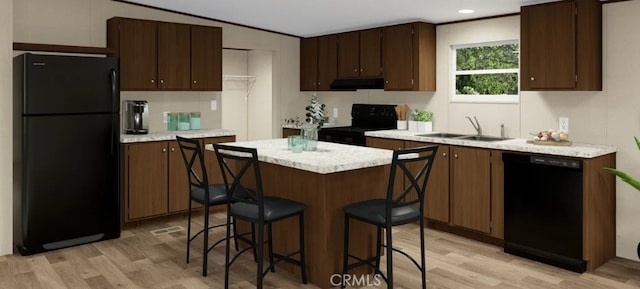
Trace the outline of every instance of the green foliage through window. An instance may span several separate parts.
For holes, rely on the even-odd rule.
[[[518,96],[519,50],[519,44],[513,40],[509,42],[491,43],[486,43],[470,46],[458,47],[454,47],[455,63],[456,68],[455,75],[455,89],[456,95],[487,95],[492,96],[509,95]]]

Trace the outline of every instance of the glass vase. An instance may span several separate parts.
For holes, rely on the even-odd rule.
[[[315,127],[304,127],[301,129],[301,133],[302,137],[305,141],[305,144],[303,149],[306,151],[316,151],[317,149],[318,135],[318,128],[314,126]]]

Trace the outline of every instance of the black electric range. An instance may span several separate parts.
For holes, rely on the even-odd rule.
[[[369,104],[353,104],[351,112],[352,120],[352,125],[345,127],[339,127],[323,128],[318,131],[318,137],[320,141],[324,141],[344,144],[366,146],[365,132],[370,131],[390,129],[395,129],[397,125],[397,116],[395,110],[395,105]]]

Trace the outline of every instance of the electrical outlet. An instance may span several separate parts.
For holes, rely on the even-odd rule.
[[[217,110],[217,100],[211,100],[211,111],[213,111]]]
[[[560,117],[559,120],[559,126],[558,124],[559,129],[567,134],[569,133],[569,118],[567,117]]]
[[[336,118],[338,117],[338,108],[333,108],[333,117]]]
[[[169,122],[169,112],[163,112],[163,123],[165,123],[165,124]]]

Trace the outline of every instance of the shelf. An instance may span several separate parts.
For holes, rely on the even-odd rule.
[[[256,80],[256,76],[246,75],[223,75],[223,80],[226,81],[246,81],[247,85],[247,92],[245,98],[246,100],[250,93],[253,86]]]
[[[224,75],[223,78],[224,80],[237,81],[255,81],[256,79],[256,77],[255,76],[245,75]]]

